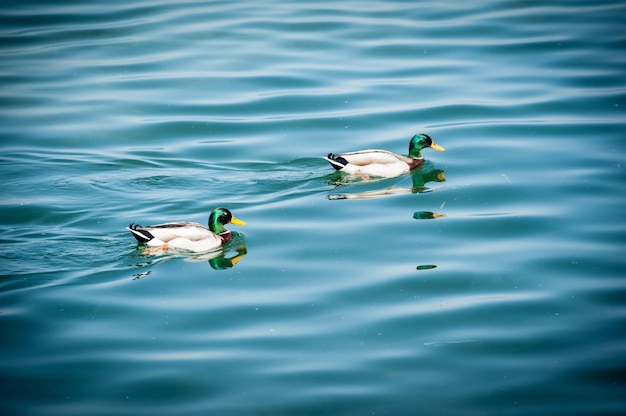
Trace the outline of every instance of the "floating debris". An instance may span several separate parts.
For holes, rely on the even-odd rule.
[[[446,216],[443,214],[435,213],[427,211],[418,211],[413,214],[413,218],[416,219],[432,219],[444,217]]]
[[[435,265],[419,265],[415,268],[418,270],[425,270],[432,269],[438,267]]]

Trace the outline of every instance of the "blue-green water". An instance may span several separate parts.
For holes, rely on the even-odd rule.
[[[0,7],[1,266],[0,319],[0,410],[3,415],[327,415],[435,415],[626,414],[626,256],[626,58],[625,3],[608,1],[540,2],[299,2],[283,0],[256,2],[86,2],[51,5],[26,1]],[[238,239],[221,257],[144,256],[125,226],[177,220],[206,221],[211,208],[225,205],[249,225],[236,228]],[[429,162],[417,175],[385,180],[345,181],[321,157],[329,153],[377,147],[404,153],[411,135],[429,133],[447,152],[423,151]]]

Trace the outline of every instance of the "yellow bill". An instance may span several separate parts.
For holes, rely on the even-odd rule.
[[[430,147],[435,150],[443,152],[445,151],[445,148],[442,147],[437,144],[433,141]]]
[[[233,216],[230,222],[233,224],[243,226],[247,225],[245,224],[247,223],[241,220],[240,220]]]

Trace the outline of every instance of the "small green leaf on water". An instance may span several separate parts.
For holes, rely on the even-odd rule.
[[[438,267],[435,265],[419,265],[415,268],[418,270],[425,270],[432,269]]]
[[[428,211],[418,211],[413,214],[413,218],[416,219],[433,219],[443,217],[446,215],[442,214],[435,213]]]

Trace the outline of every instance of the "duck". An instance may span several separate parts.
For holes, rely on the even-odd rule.
[[[219,207],[212,210],[208,220],[208,227],[196,222],[171,222],[144,227],[138,224],[131,223],[127,228],[139,243],[145,244],[150,247],[165,250],[169,248],[189,251],[197,253],[205,252],[222,247],[232,239],[232,232],[223,227],[230,223],[242,226],[247,225],[244,221],[237,219],[227,208]]]
[[[434,142],[430,136],[422,133],[414,135],[410,141],[408,156],[403,156],[386,150],[372,149],[338,154],[330,153],[324,159],[328,161],[332,167],[339,171],[358,176],[361,176],[367,179],[371,176],[387,178],[399,176],[423,165],[424,161],[421,155],[421,150],[425,148],[430,148],[442,152],[446,150]]]

